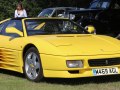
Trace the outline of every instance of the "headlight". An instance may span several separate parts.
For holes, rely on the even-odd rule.
[[[83,66],[83,61],[81,60],[67,60],[66,63],[67,63],[67,67],[70,68],[82,68]]]

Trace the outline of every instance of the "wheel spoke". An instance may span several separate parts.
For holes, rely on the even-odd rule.
[[[37,60],[36,62],[37,58],[36,55],[34,55],[32,56],[33,64],[35,67]]]
[[[39,62],[36,62],[35,67],[35,69],[39,69],[40,67]]]
[[[30,67],[28,67],[28,69],[27,73],[30,74],[32,72],[32,68]]]
[[[28,65],[32,64],[32,58],[31,60],[32,54],[31,52],[27,57],[27,63]]]
[[[31,59],[32,55],[32,53],[28,53],[30,54],[26,57],[29,59]]]
[[[32,55],[32,59],[35,63],[37,58],[35,54]]]
[[[37,74],[36,70],[32,70],[32,72],[31,73],[33,78],[36,78]]]
[[[28,65],[32,64],[32,59],[27,59],[27,63]]]

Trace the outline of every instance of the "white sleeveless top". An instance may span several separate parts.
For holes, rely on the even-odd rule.
[[[16,9],[15,12],[14,16],[15,18],[22,17],[27,17],[27,14],[25,9],[23,9],[19,15]]]

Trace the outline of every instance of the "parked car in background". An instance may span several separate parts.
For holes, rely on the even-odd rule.
[[[66,18],[67,16],[67,19],[69,14],[68,13],[69,10],[79,10],[79,8],[73,7],[56,7],[54,8],[47,8],[45,9],[41,12],[40,13],[38,16],[39,17],[65,17]],[[71,19],[75,18],[73,17],[75,16],[71,16]]]
[[[120,28],[119,30],[120,22],[120,0],[93,0],[90,5],[89,8],[81,10],[73,10],[68,13],[71,14],[75,14],[76,18],[75,21],[80,24],[84,27],[88,26],[89,25],[93,25],[96,29],[96,33],[99,34],[104,34],[109,35],[115,37],[120,33]]]

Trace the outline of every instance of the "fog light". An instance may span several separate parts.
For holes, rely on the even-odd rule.
[[[66,64],[67,62],[67,67],[70,68],[82,68],[83,66],[83,61],[81,60],[67,60]]]

